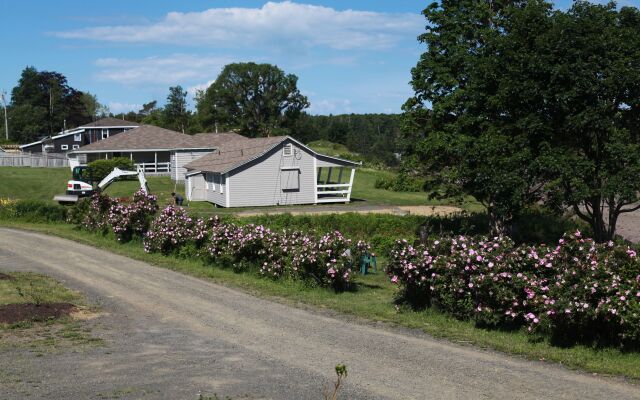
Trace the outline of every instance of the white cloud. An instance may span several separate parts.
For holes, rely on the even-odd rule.
[[[187,90],[188,94],[193,98],[194,98],[198,91],[203,91],[207,89],[215,80],[216,79],[213,79],[206,82],[187,87]]]
[[[136,104],[116,102],[111,102],[107,104],[110,112],[115,114],[122,113],[126,113],[130,111],[137,111],[141,109],[143,105],[139,104]]]
[[[340,114],[349,113],[353,112],[352,106],[352,102],[348,99],[331,99],[313,100],[310,101],[311,105],[307,111],[311,114],[320,114],[324,115],[331,114]]]
[[[176,54],[164,57],[152,57],[137,59],[103,58],[96,61],[96,65],[99,69],[95,76],[100,80],[117,82],[125,85],[158,84],[169,85],[202,80],[217,76],[220,72],[223,66],[231,61],[229,57],[209,56],[199,56],[183,54]]]
[[[123,43],[154,43],[188,45],[200,45],[220,47],[253,47],[267,43],[279,47],[301,46],[308,47],[320,46],[336,49],[375,48],[390,48],[408,35],[412,38],[423,29],[424,21],[420,14],[404,13],[388,13],[348,10],[339,11],[333,8],[285,1],[283,2],[268,2],[260,8],[213,8],[200,12],[170,12],[162,19],[152,23],[94,27],[51,33],[55,36],[72,39],[85,39]]]

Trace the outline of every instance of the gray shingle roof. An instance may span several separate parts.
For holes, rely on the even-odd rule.
[[[215,149],[226,143],[247,140],[249,139],[235,133],[202,133],[194,135],[189,135],[151,125],[141,125],[141,126],[118,134],[82,147],[74,153],[93,152],[125,151],[130,150],[165,150],[188,149]]]
[[[141,125],[141,124],[111,117],[106,117],[91,123],[80,126],[81,128],[100,127],[110,127],[114,126],[123,127],[136,127]]]
[[[226,172],[242,165],[249,161],[258,157],[265,153],[289,138],[286,136],[280,136],[278,137],[257,138],[251,139],[241,137],[244,139],[229,141],[223,144],[216,150],[185,165],[188,170],[194,170],[218,173]]]

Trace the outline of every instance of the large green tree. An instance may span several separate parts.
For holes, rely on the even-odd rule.
[[[167,97],[167,101],[162,111],[162,118],[164,121],[164,127],[170,129],[183,132],[184,133],[188,128],[190,116],[190,112],[187,108],[187,91],[183,89],[180,85],[169,87],[169,93]]]
[[[69,128],[81,125],[91,121],[92,117],[86,107],[82,92],[69,86],[66,77],[59,73],[51,71],[39,71],[33,67],[28,67],[23,70],[17,86],[13,88],[11,95],[10,117],[11,121],[10,132],[15,140],[24,142],[32,140],[43,135],[52,135],[62,130],[65,126]]]
[[[429,47],[412,72],[416,95],[405,104],[405,149],[409,163],[449,189],[472,194],[486,205],[495,233],[508,232],[509,223],[520,210],[535,201],[546,201],[562,210],[568,206],[591,225],[596,239],[602,242],[613,237],[618,216],[622,213],[635,210],[640,188],[640,152],[638,146],[640,83],[640,26],[637,9],[577,2],[567,12],[555,11],[545,1],[498,2],[447,1],[429,6],[424,12],[429,22],[427,30],[419,39]]]
[[[423,13],[428,21],[427,32],[419,36],[419,41],[428,48],[412,71],[412,86],[416,94],[404,104],[403,147],[406,168],[420,171],[428,177],[433,189],[432,194],[445,196],[471,194],[487,207],[493,233],[508,233],[513,220],[521,209],[539,198],[543,184],[539,162],[545,131],[539,125],[541,101],[535,93],[536,89],[522,84],[532,72],[529,67],[535,60],[535,37],[546,29],[550,6],[543,2],[498,1],[482,2],[468,0],[433,3]],[[527,31],[524,35],[510,35],[511,31]]]
[[[640,12],[637,8],[625,7],[618,10],[615,4],[599,5],[578,1],[569,11],[555,13],[552,26],[546,37],[548,42],[549,80],[543,95],[549,107],[554,138],[547,162],[551,182],[549,186],[551,198],[561,205],[570,206],[578,216],[590,224],[597,241],[607,241],[613,239],[619,215],[640,209],[640,55]]]
[[[297,86],[297,77],[292,74],[287,74],[275,65],[250,63],[234,63],[226,66],[212,85],[197,96],[197,110],[199,119],[203,127],[208,130],[223,129],[236,129],[241,133],[250,137],[261,136],[267,136],[280,133],[283,129],[299,116],[301,111],[309,106],[307,98],[301,94]]]

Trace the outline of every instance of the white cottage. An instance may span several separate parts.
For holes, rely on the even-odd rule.
[[[207,201],[223,207],[239,207],[349,202],[356,168],[360,163],[324,155],[318,153],[289,136],[275,137],[235,140],[231,140],[222,144],[214,151],[185,165],[185,190],[187,199],[191,201]]]

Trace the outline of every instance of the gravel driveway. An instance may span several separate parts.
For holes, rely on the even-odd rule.
[[[108,398],[195,399],[198,391],[239,399],[320,399],[322,385],[334,379],[333,366],[340,361],[349,367],[349,375],[340,399],[640,399],[640,388],[617,379],[608,379],[567,370],[559,366],[525,360],[439,341],[417,332],[381,327],[371,323],[357,323],[348,318],[307,311],[253,297],[241,292],[59,238],[32,233],[0,228],[0,269],[44,272],[55,277],[102,305],[105,315],[92,322],[94,334],[104,338],[106,346],[75,352],[51,353],[38,357],[27,349],[0,350],[0,399],[46,398],[51,399],[103,399]]]

